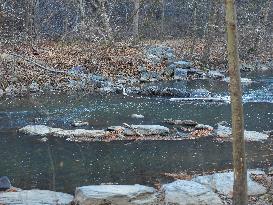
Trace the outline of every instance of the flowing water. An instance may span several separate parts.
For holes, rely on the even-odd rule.
[[[39,137],[22,135],[18,132],[18,128],[30,124],[44,124],[55,127],[71,128],[71,121],[78,120],[88,121],[91,125],[85,128],[96,129],[105,128],[112,125],[120,125],[124,122],[130,124],[161,124],[165,118],[182,119],[190,119],[213,126],[217,123],[223,121],[230,122],[230,104],[223,103],[185,102],[173,102],[166,98],[153,97],[147,98],[116,96],[105,96],[86,94],[72,94],[60,94],[34,95],[22,98],[1,99],[0,104],[0,175],[8,175],[14,186],[26,189],[34,188],[55,190],[72,193],[77,186],[92,184],[108,183],[131,184],[137,183],[150,185],[158,180],[162,180],[161,173],[168,172],[194,171],[198,173],[232,168],[231,142],[216,142],[209,138],[194,140],[172,141],[144,141],[131,143],[118,141],[109,143],[104,142],[86,143],[80,143],[68,142],[63,139],[51,138],[45,143],[39,141]],[[244,86],[244,102],[246,129],[258,131],[273,130],[273,80],[272,73],[247,76],[253,79],[254,83]],[[264,168],[273,164],[273,140],[269,139],[265,143],[257,142],[247,143],[248,167],[253,168]],[[187,90],[206,89],[218,96],[228,96],[228,86],[225,82],[201,80],[187,82],[185,81],[162,83],[158,86],[182,88]],[[136,113],[144,115],[145,119],[133,119],[129,116]]]

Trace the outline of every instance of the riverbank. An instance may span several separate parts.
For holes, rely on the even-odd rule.
[[[117,43],[110,46],[84,43],[74,43],[52,42],[42,43],[35,45],[24,44],[12,45],[1,45],[0,62],[0,73],[1,79],[0,92],[0,96],[20,96],[32,93],[73,92],[85,91],[106,94],[121,94],[151,95],[181,97],[189,97],[189,93],[183,91],[170,88],[159,90],[155,88],[143,89],[146,83],[153,82],[173,80],[183,80],[204,79],[223,80],[228,82],[227,73],[227,66],[224,62],[208,65],[197,59],[189,58],[185,57],[186,47],[179,46],[178,42],[169,42],[167,41],[160,44],[143,42],[138,45],[134,45],[123,43]],[[268,60],[254,63],[243,63],[242,68],[243,72],[272,69],[272,61]],[[247,78],[244,83],[252,83]]]
[[[11,187],[10,181],[9,183],[0,194],[0,204],[8,205],[19,204],[45,204],[53,205],[56,203],[63,205],[75,204],[80,205],[101,205],[107,203],[115,205],[145,204],[148,205],[173,204],[173,203],[181,205],[196,204],[208,204],[212,205],[227,204],[232,204],[233,176],[233,172],[227,170],[226,172],[216,173],[201,176],[189,175],[183,173],[177,174],[166,174],[164,175],[177,179],[173,182],[165,184],[155,183],[154,187],[150,187],[141,185],[124,185],[110,184],[94,185],[79,187],[76,188],[74,196],[72,195],[56,192],[44,190],[22,190]],[[248,186],[249,204],[254,205],[268,205],[272,203],[273,184],[272,167],[265,172],[260,170],[248,170]],[[7,185],[7,177],[5,181]]]

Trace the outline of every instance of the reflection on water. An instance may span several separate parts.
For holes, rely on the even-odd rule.
[[[124,142],[98,143],[73,143],[58,139],[51,139],[46,143],[41,143],[34,137],[23,136],[18,138],[16,132],[7,131],[1,133],[1,141],[0,145],[1,155],[1,163],[0,165],[1,175],[8,175],[16,186],[23,188],[35,188],[56,190],[72,193],[76,186],[92,184],[108,183],[133,184],[137,183],[151,185],[156,180],[160,180],[162,172],[196,171],[200,173],[207,171],[228,169],[232,168],[231,143],[226,142],[224,143],[214,142],[210,139],[178,141],[166,141],[140,142],[128,144]],[[272,154],[273,142],[271,141],[265,144],[259,143],[249,143],[247,147],[248,153],[248,166],[253,168],[258,167],[267,167],[272,159]]]

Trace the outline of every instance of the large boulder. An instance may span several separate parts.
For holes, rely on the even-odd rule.
[[[32,135],[45,136],[53,134],[55,132],[63,130],[59,128],[54,128],[43,125],[28,125],[24,127],[20,129],[19,128],[19,132],[21,132],[28,135]]]
[[[94,185],[90,186],[85,186],[77,188],[75,192],[75,197],[74,202],[79,205],[103,205],[107,204],[116,205],[138,205],[136,204],[147,205],[156,204],[157,198],[156,190],[154,188],[140,185]]]
[[[191,95],[188,92],[181,89],[167,87],[165,88],[161,88],[157,86],[149,86],[144,88],[138,92],[139,95],[152,96],[161,96],[178,97],[188,97]]]
[[[165,198],[164,204],[169,205],[175,204],[178,205],[219,205],[223,204],[221,200],[218,195],[214,193],[212,189],[199,183],[192,181],[182,180],[178,180],[174,182],[169,184],[163,185],[162,191],[164,192]]]
[[[169,128],[163,126],[157,125],[131,125],[130,128],[125,129],[124,134],[125,135],[130,136],[139,134],[142,135],[147,135],[145,136],[152,135],[165,135],[169,133]]]
[[[11,205],[57,205],[55,204],[62,205],[68,205],[72,202],[73,198],[73,196],[72,195],[59,192],[56,192],[44,190],[23,190],[25,191],[11,192],[1,192],[0,195],[0,204]]]
[[[232,172],[226,172],[224,173],[216,173],[212,175],[202,176],[198,176],[192,180],[196,182],[206,186],[222,194],[232,196],[234,179],[234,173]],[[268,191],[267,190],[266,188],[260,184],[254,181],[250,176],[251,174],[260,175],[264,175],[266,174],[262,171],[254,170],[249,170],[247,176],[248,191],[248,195],[252,196],[264,194]]]
[[[175,68],[174,71],[174,79],[177,80],[183,80],[187,79],[188,75],[188,73],[189,69],[181,68]]]
[[[5,176],[1,177],[0,178],[0,191],[4,191],[10,189],[11,188],[11,184],[9,178]]]
[[[270,137],[267,134],[254,131],[246,131],[245,129],[244,136],[246,141],[261,141],[266,140]],[[232,136],[232,130],[231,128],[221,124],[222,123],[219,123],[216,130],[216,133],[218,137],[230,139]]]
[[[153,46],[147,46],[145,49],[144,53],[148,61],[152,63],[153,64],[158,64],[162,62],[163,60],[167,60],[169,62],[173,62],[175,59],[175,55],[173,49],[169,47],[157,45]]]

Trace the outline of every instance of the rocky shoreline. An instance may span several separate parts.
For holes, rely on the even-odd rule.
[[[181,175],[184,177],[167,184],[158,184],[154,187],[150,187],[136,184],[134,185],[128,185],[106,184],[77,187],[75,191],[74,196],[69,194],[45,190],[24,190],[13,188],[10,183],[7,177],[0,178],[0,187],[5,187],[0,193],[0,205],[18,205],[33,204],[38,205],[42,204],[55,205],[57,204],[62,205],[103,205],[107,204],[118,205],[134,205],[138,204],[147,205],[180,204],[178,205],[200,204],[209,205],[232,204],[233,176],[233,172],[227,171],[220,173],[215,173],[208,175],[199,176]],[[248,186],[249,204],[256,205],[268,205],[272,204],[273,188],[273,175],[272,168],[269,168],[266,173],[261,170],[248,170]]]
[[[118,62],[121,64],[116,66],[117,62],[108,61],[110,68],[113,63],[116,67],[121,66],[115,72],[110,69],[103,69],[103,66],[107,67],[107,63],[99,66],[97,71],[93,72],[85,65],[76,65],[68,69],[63,69],[53,68],[43,63],[37,63],[36,61],[23,58],[8,51],[0,54],[0,62],[5,63],[7,67],[13,62],[17,62],[18,70],[23,69],[27,69],[27,65],[31,64],[33,70],[42,69],[42,71],[37,71],[35,79],[25,81],[28,76],[19,76],[25,73],[13,74],[16,76],[8,76],[11,79],[3,80],[3,85],[0,86],[0,96],[22,96],[35,93],[74,92],[80,91],[107,94],[139,95],[144,96],[165,96],[181,98],[198,98],[187,91],[169,87],[165,88],[160,88],[156,86],[144,86],[150,82],[154,82],[174,80],[184,80],[203,79],[220,80],[228,83],[229,79],[226,74],[226,70],[212,68],[211,70],[205,69],[197,63],[178,58],[175,53],[173,48],[160,45],[152,45],[144,47],[146,49],[134,51],[138,54],[138,59],[133,59],[137,62],[131,62],[132,66],[127,66],[129,62]],[[248,72],[258,70],[269,70],[273,67],[271,62],[265,63],[254,66],[249,64],[242,64],[241,68],[242,72]],[[252,80],[242,78],[242,84],[251,84]],[[127,70],[133,69],[132,73]],[[205,96],[212,98],[215,96]],[[45,79],[49,78],[45,83]],[[29,70],[24,72],[30,72]]]

